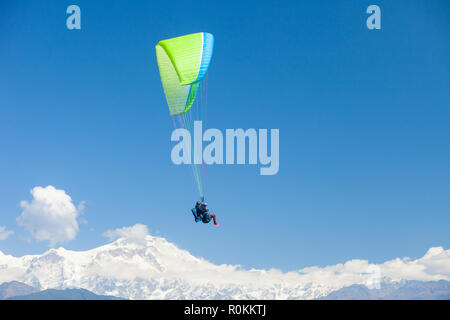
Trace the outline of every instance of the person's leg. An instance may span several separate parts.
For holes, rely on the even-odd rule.
[[[216,215],[214,214],[208,214],[213,218],[214,224],[214,225],[218,225],[217,221],[216,220]]]

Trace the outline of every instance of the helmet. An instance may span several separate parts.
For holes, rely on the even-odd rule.
[[[203,206],[207,207],[205,206],[209,205],[205,202],[203,202]]]

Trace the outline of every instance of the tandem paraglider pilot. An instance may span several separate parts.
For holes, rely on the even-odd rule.
[[[194,216],[196,222],[202,221],[204,223],[208,223],[212,220],[214,221],[214,225],[217,226],[219,225],[216,220],[216,215],[209,212],[209,210],[207,207],[207,203],[198,201],[197,202],[194,208],[192,209],[191,210]]]

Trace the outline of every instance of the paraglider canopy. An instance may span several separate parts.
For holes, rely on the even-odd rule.
[[[200,87],[200,83],[207,72],[209,67],[212,55],[214,43],[214,36],[205,32],[200,32],[160,41],[156,46],[156,55],[160,76],[169,110],[171,116],[176,130],[178,121],[179,126],[193,133],[194,121],[199,119],[201,124],[206,119],[207,93],[207,80],[205,86]],[[204,167],[202,162],[201,167],[201,171],[198,163],[193,163],[192,168],[194,176],[200,196],[204,197],[203,179],[204,181]],[[195,100],[197,100],[196,108],[191,108]],[[201,99],[196,99],[198,91]]]
[[[211,60],[214,42],[214,36],[206,32],[201,32],[160,41],[156,46],[156,54],[161,80],[168,105],[170,114],[174,115],[186,113],[192,105],[195,99],[199,85],[199,81],[204,77],[207,71]]]

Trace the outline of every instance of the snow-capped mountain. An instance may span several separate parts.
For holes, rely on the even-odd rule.
[[[228,265],[216,265],[201,258],[195,257],[161,237],[146,235],[143,239],[121,238],[109,244],[87,251],[70,251],[63,248],[51,249],[41,255],[28,255],[21,257],[14,257],[0,252],[0,282],[19,281],[43,290],[48,289],[84,288],[99,295],[108,295],[130,299],[310,299],[323,297],[338,289],[356,284],[376,285],[381,282],[395,282],[403,279],[425,281],[450,280],[450,250],[445,250],[441,247],[432,248],[420,259],[412,260],[408,258],[391,260],[379,265],[370,264],[364,260],[352,260],[345,263],[326,267],[312,267],[285,273],[278,270],[244,270],[238,266]]]

